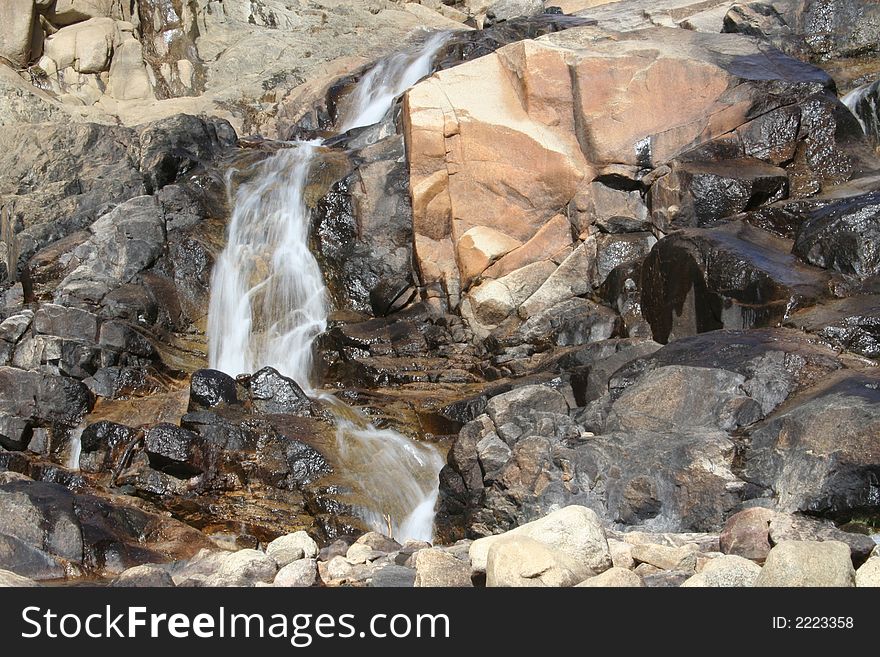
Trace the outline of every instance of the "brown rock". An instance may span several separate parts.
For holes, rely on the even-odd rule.
[[[739,512],[731,516],[725,524],[720,537],[720,544],[722,553],[737,555],[763,564],[770,550],[769,533],[770,522],[776,514],[772,510],[764,508],[751,508]]]
[[[484,226],[477,226],[464,233],[457,244],[457,252],[463,287],[467,287],[494,262],[522,245],[518,240],[512,238],[497,230]]]

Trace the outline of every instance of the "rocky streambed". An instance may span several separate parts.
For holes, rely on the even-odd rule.
[[[121,585],[628,586],[875,585],[880,496],[880,174],[877,93],[880,16],[869,2],[560,2],[237,2],[140,0],[123,12],[113,3],[20,0],[0,24],[0,351],[0,566],[3,583],[97,581]],[[310,221],[308,241],[327,287],[328,323],[313,344],[315,389],[272,367],[225,373],[209,368],[208,321],[214,266],[225,246],[236,197],[293,139],[318,142],[300,194]],[[367,519],[377,497],[357,482],[370,457],[353,460],[338,431],[341,408],[358,409],[354,418],[445,454],[437,485],[433,541],[413,541]],[[378,58],[425,41],[447,29],[431,61],[431,76],[408,89],[377,122],[341,131]],[[277,265],[257,253],[248,274],[256,287]],[[254,334],[271,330],[254,314]],[[388,469],[389,491],[402,480]]]

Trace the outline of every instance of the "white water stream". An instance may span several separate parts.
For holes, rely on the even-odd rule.
[[[326,329],[329,307],[327,293],[318,263],[308,247],[310,212],[304,198],[310,169],[321,148],[319,142],[295,142],[259,164],[250,179],[236,188],[227,245],[214,268],[208,324],[210,366],[234,376],[270,365],[328,403],[336,416],[339,468],[358,498],[366,501],[360,512],[369,527],[386,534],[390,524],[395,539],[432,540],[434,511],[443,459],[433,445],[414,441],[394,431],[375,429],[362,415],[332,397],[314,390],[311,343]],[[419,47],[399,52],[379,62],[361,78],[347,100],[339,124],[339,133],[380,122],[403,92],[430,73],[432,60],[449,33],[430,34]]]

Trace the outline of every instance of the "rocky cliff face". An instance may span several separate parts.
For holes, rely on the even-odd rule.
[[[849,539],[857,563],[868,555],[861,541],[831,523],[870,528],[877,522],[880,323],[880,161],[877,150],[876,5],[864,2],[756,3],[622,0],[618,2],[429,1],[285,2],[17,0],[0,9],[0,504],[0,567],[34,579],[117,574],[131,566],[192,557],[200,548],[253,548],[300,529],[344,551],[320,556],[323,581],[363,583],[373,575],[348,536],[365,531],[341,470],[330,409],[271,367],[235,379],[207,368],[206,321],[214,259],[225,244],[232,192],[290,138],[323,139],[304,190],[312,216],[310,241],[333,299],[329,327],[314,345],[323,385],[375,421],[448,450],[436,511],[438,543],[505,533],[573,503],[610,531],[716,532],[762,507],[800,539]],[[451,30],[429,76],[408,91],[379,123],[327,138],[376,58],[423,36],[423,28]],[[371,552],[396,555],[389,581],[454,581],[487,578],[486,554],[463,554],[375,543]],[[553,566],[574,583],[587,577],[564,560]],[[501,553],[490,559],[493,581],[508,578]],[[185,568],[221,568],[204,554]]]

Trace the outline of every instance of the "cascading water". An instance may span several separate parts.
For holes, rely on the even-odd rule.
[[[358,412],[330,395],[312,389],[312,342],[327,327],[328,297],[317,261],[308,248],[310,214],[304,195],[311,165],[322,149],[318,142],[294,142],[260,164],[251,179],[236,189],[227,246],[217,261],[213,276],[208,326],[210,367],[235,375],[272,366],[324,400],[336,417],[338,466],[358,499],[364,500],[360,513],[370,528],[403,539],[431,540],[433,536],[433,512],[438,493],[438,475],[444,461],[435,446],[413,441],[394,431],[376,429]],[[448,32],[429,35],[420,47],[398,53],[378,63],[360,79],[339,122],[339,133],[377,123],[384,118],[398,96],[431,72],[432,61],[448,36]]]
[[[876,99],[880,90],[880,81],[876,81],[854,89],[840,100],[857,119],[864,133],[870,135],[880,135],[880,114],[876,103]]]

